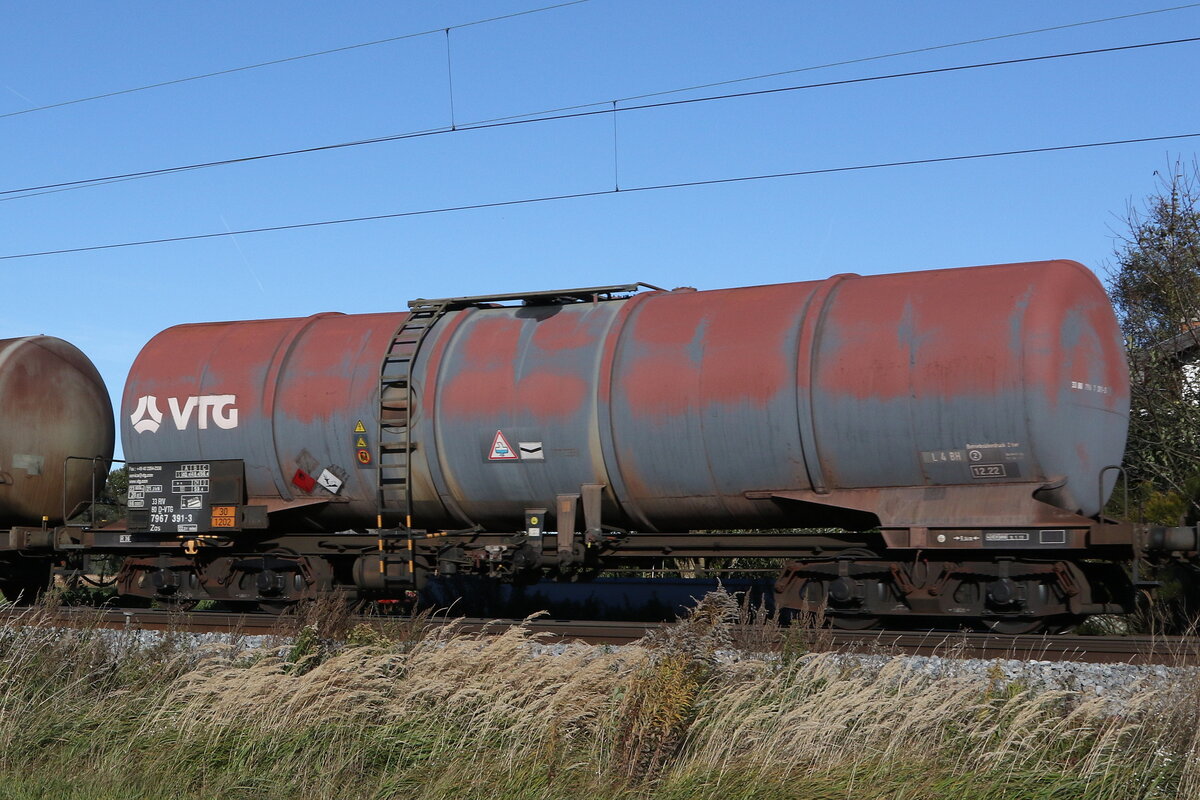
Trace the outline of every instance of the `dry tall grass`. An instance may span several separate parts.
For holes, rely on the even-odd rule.
[[[1185,684],[1134,692],[1122,704],[1063,691],[1037,691],[984,676],[934,680],[893,659],[879,671],[833,654],[789,651],[730,658],[736,606],[719,594],[703,600],[692,617],[636,646],[617,649],[573,645],[551,654],[521,625],[495,636],[466,635],[451,628],[423,631],[400,642],[359,631],[349,645],[321,637],[311,625],[289,647],[248,653],[230,645],[197,653],[167,642],[152,646],[98,631],[48,631],[34,627],[0,628],[0,797],[442,798],[633,798],[1167,798],[1200,796],[1200,690]]]

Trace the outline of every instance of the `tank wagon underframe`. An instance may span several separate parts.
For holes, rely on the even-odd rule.
[[[365,533],[272,533],[266,529],[266,507],[234,504],[238,531],[183,534],[39,527],[14,528],[0,547],[26,560],[41,555],[48,561],[85,553],[123,555],[123,565],[117,580],[120,593],[185,607],[202,600],[232,602],[274,611],[322,594],[339,593],[366,599],[404,597],[421,589],[432,576],[479,575],[504,581],[587,580],[603,570],[665,570],[677,559],[771,558],[785,561],[775,589],[776,608],[823,614],[839,627],[864,628],[879,624],[980,623],[993,630],[1015,633],[1066,626],[1094,613],[1128,613],[1133,607],[1132,584],[1119,565],[1137,558],[1142,530],[1134,526],[1065,515],[1041,504],[1056,527],[1023,527],[997,515],[987,527],[962,527],[960,514],[954,527],[929,526],[885,527],[865,532],[791,533],[635,533],[611,530],[595,513],[596,503],[585,501],[582,521],[573,532],[544,531],[544,509],[528,509],[523,532],[377,530]],[[560,504],[578,503],[580,496],[563,496]],[[762,497],[768,502],[808,502]],[[581,487],[590,495],[599,487]]]

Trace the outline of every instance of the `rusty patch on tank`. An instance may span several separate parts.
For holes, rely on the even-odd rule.
[[[937,270],[923,273],[881,276],[846,282],[829,310],[822,333],[816,383],[826,392],[856,398],[890,400],[917,395],[930,398],[992,393],[1018,385],[1021,355],[1011,349],[1011,314],[989,314],[987,309],[1015,307],[1031,287],[1009,271]]]
[[[534,348],[549,353],[595,347],[598,338],[603,332],[602,326],[606,321],[606,317],[584,313],[572,312],[560,313],[537,322],[534,327],[531,343]]]
[[[794,342],[798,316],[812,284],[794,284],[653,297],[648,299],[625,334],[629,341],[620,358],[615,382],[634,415],[674,415],[690,408],[708,407],[718,404],[741,404],[760,408],[783,391],[793,391],[791,383]]]
[[[523,376],[516,381],[512,373],[512,365],[505,368],[463,371],[448,377],[440,388],[440,411],[448,416],[464,419],[506,419],[522,413],[528,413],[536,419],[547,419],[576,414],[584,405],[589,393],[589,383],[577,375],[542,371]]]
[[[516,367],[523,324],[520,320],[505,316],[492,315],[484,318],[468,320],[461,334],[462,341],[457,344],[454,355],[461,359],[461,369],[479,371],[505,370],[512,371]]]
[[[540,327],[550,325],[575,333],[579,330],[567,320],[561,321],[554,317],[540,321],[493,315],[486,318],[466,321],[459,336],[463,340],[442,357],[439,410],[446,415],[463,419],[503,419],[526,413],[537,419],[559,418],[577,413],[586,403],[591,383],[575,371],[585,367],[588,362],[566,359],[561,368],[556,369],[547,364],[540,348],[533,347],[523,338],[529,326],[533,327],[532,339]]]
[[[377,390],[382,355],[406,314],[377,314],[376,315],[336,316],[320,318],[291,348],[277,381],[276,410],[301,423],[314,423],[336,418],[345,414],[348,407],[364,407]]]
[[[660,355],[638,357],[634,364],[626,368],[615,382],[618,393],[625,396],[632,413],[639,415],[660,416],[682,414],[690,408],[698,408],[697,399],[699,394],[700,370],[689,362],[669,353]]]

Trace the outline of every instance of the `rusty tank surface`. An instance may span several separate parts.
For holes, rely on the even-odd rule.
[[[129,461],[244,459],[248,494],[276,511],[305,509],[306,524],[333,529],[373,526],[377,513],[377,478],[374,452],[366,465],[358,466],[355,435],[373,441],[378,427],[380,362],[404,314],[349,315],[329,313],[306,318],[182,325],[161,332],[140,352],[126,383],[121,416],[123,441]],[[328,469],[339,482],[336,493],[314,482]]]
[[[46,335],[0,340],[0,526],[56,524],[91,500],[94,479],[102,481],[113,453],[115,433],[112,407],[103,380],[90,360],[79,349],[60,339]]]
[[[125,453],[132,462],[244,459],[248,494],[294,525],[333,531],[401,524],[426,528],[523,530],[529,508],[545,508],[553,531],[557,498],[593,486],[605,525],[644,532],[731,528],[920,526],[1003,516],[1000,506],[1049,508],[1031,523],[1100,512],[1115,477],[1101,472],[1122,458],[1129,411],[1128,371],[1117,324],[1104,290],[1091,271],[1072,261],[1048,261],[871,276],[841,275],[820,281],[706,291],[645,291],[596,302],[556,302],[552,296],[528,296],[519,306],[476,300],[406,314],[326,315],[297,319],[185,325],[165,330],[144,347],[128,377],[120,417]]]

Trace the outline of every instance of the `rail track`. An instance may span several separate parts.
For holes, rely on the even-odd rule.
[[[1200,636],[1159,636],[1009,635],[990,633],[939,631],[915,632],[879,631],[845,631],[825,629],[782,629],[759,626],[732,626],[735,645],[753,649],[775,649],[786,643],[806,650],[918,655],[967,658],[1150,664],[1200,665]],[[170,630],[192,633],[231,633],[243,635],[293,635],[305,622],[293,616],[213,611],[184,612],[146,609],[66,607],[50,610],[3,606],[0,610],[0,625],[27,625],[145,630]],[[348,625],[367,624],[383,629],[412,625],[427,626],[457,625],[463,633],[501,632],[516,624],[523,624],[544,642],[579,642],[615,645],[628,644],[672,623],[538,619],[531,620],[428,617],[416,623],[404,617],[363,616],[347,618]]]

